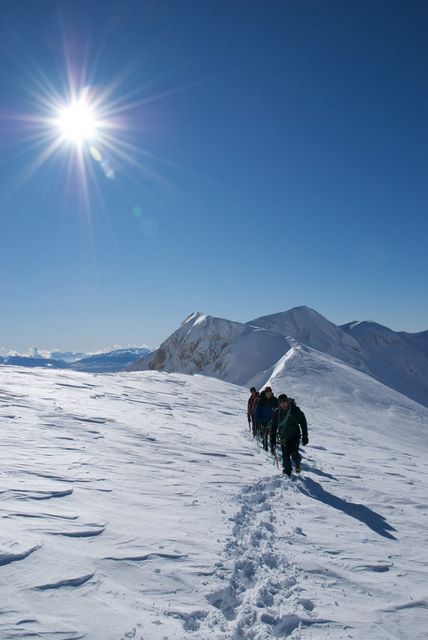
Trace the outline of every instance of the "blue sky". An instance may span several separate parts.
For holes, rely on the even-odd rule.
[[[1,286],[0,347],[24,350],[30,347],[93,350],[117,344],[159,344],[193,310],[242,321],[305,304],[336,323],[369,318],[397,330],[420,331],[428,328],[427,213],[428,209],[427,46],[428,6],[427,2],[306,0],[104,1],[43,2],[1,1],[0,46],[0,270]],[[70,145],[65,144],[28,178],[29,170],[48,146],[33,146],[37,127],[33,119],[53,116],[40,96],[68,94],[67,68],[71,69],[77,85],[99,91],[114,87],[109,99],[120,102],[118,137],[125,157],[111,150],[106,158],[114,169],[114,179],[107,178],[99,162],[87,154],[86,165],[90,170],[86,191],[78,174]]]

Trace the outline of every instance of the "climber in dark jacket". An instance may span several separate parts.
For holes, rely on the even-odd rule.
[[[307,422],[304,414],[295,403],[294,399],[288,398],[286,394],[280,394],[278,397],[279,406],[273,413],[271,427],[271,452],[275,455],[276,443],[278,438],[281,446],[283,462],[283,473],[291,477],[292,467],[290,458],[293,460],[296,472],[300,473],[301,467],[300,465],[302,457],[299,452],[300,437],[302,437],[302,445],[307,445],[309,441],[308,436]]]
[[[256,417],[257,405],[260,395],[254,386],[250,390],[251,394],[247,404],[247,416],[249,427],[252,433],[255,438],[257,434],[257,422]]]
[[[256,415],[264,450],[268,451],[268,440],[270,433],[270,428],[273,412],[278,406],[278,399],[273,394],[271,387],[267,386],[261,393],[260,398],[257,404]]]

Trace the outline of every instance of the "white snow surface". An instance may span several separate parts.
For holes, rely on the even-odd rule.
[[[5,640],[39,637],[48,640],[174,640],[264,640],[279,638],[295,640],[426,639],[428,599],[426,532],[428,505],[428,410],[333,357],[296,345],[279,361],[269,377],[275,392],[293,396],[308,418],[310,443],[304,450],[302,475],[285,478],[249,434],[246,422],[247,390],[215,379],[151,371],[103,375],[54,370],[0,367],[0,517],[0,639]]]

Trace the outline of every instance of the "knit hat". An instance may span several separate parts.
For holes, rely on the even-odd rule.
[[[288,398],[286,394],[280,394],[278,397],[278,401],[281,402],[289,401],[288,400]]]

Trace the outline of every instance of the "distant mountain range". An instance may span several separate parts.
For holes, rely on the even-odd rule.
[[[125,369],[132,363],[152,351],[147,347],[134,348],[118,349],[103,353],[89,355],[73,352],[52,352],[49,357],[42,357],[40,353],[35,350],[37,355],[29,356],[18,355],[0,356],[0,364],[7,365],[31,367],[42,367],[55,368],[98,373],[111,373],[121,371]]]
[[[319,354],[324,354],[353,368],[428,407],[428,331],[417,333],[396,332],[375,322],[352,322],[339,326],[334,324],[312,309],[302,306],[283,312],[258,318],[247,323],[239,323],[198,313],[191,314],[173,334],[156,349],[129,365],[128,370],[154,370],[207,375],[240,385],[260,387],[279,378],[286,382],[287,368],[291,367],[293,360],[305,357],[305,366],[310,368],[310,356],[316,359],[316,368],[320,376]]]
[[[40,367],[59,368],[63,369],[68,367],[67,363],[63,361],[51,358],[27,356],[21,355],[12,355],[8,356],[0,356],[0,365],[22,366],[27,367]]]
[[[68,368],[78,371],[93,372],[115,372],[123,370],[138,359],[152,352],[152,350],[145,347],[138,348],[120,349],[104,353],[91,355],[87,356],[68,365]]]

